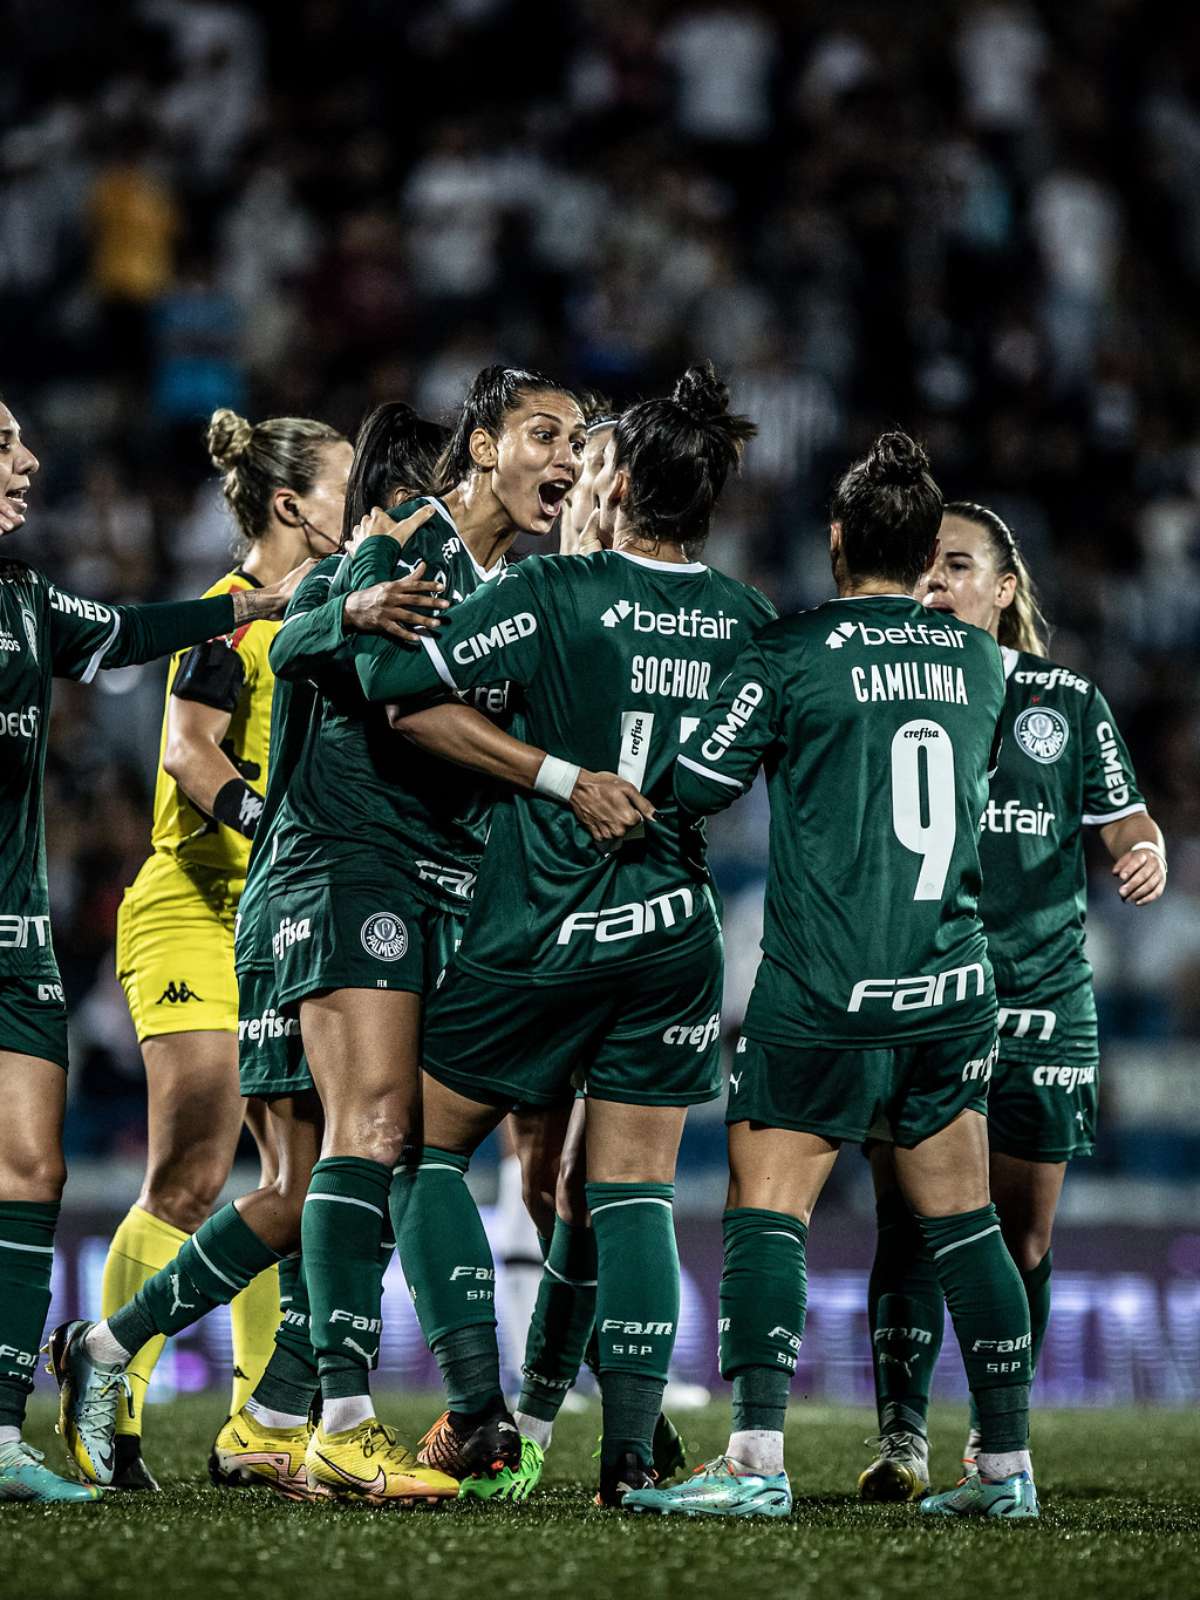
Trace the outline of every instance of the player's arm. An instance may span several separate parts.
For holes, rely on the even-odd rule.
[[[758,640],[746,646],[718,690],[717,696],[677,757],[674,781],[675,798],[683,811],[698,815],[719,812],[748,790],[766,753],[777,737],[777,707],[779,700],[773,664]]]
[[[263,810],[263,800],[221,747],[245,687],[245,665],[240,647],[245,631],[194,647],[183,656],[173,680],[167,706],[163,766],[197,809],[246,837],[253,838]]]
[[[504,732],[475,709],[457,702],[447,702],[424,710],[390,715],[391,726],[428,753],[508,783],[519,789],[552,797],[568,804],[578,820],[596,840],[620,840],[630,828],[653,817],[656,809],[632,784],[612,773],[595,773],[555,757]]]
[[[1129,752],[1112,712],[1101,692],[1093,687],[1084,714],[1083,823],[1097,827],[1114,863],[1112,871],[1118,881],[1120,897],[1128,904],[1145,906],[1160,898],[1166,886],[1167,864],[1162,832],[1148,812],[1138,786]]]
[[[90,682],[98,670],[139,664],[231,632],[243,624],[260,619],[269,620],[281,617],[295,588],[312,564],[307,562],[274,585],[196,600],[112,606],[80,597],[52,585],[50,589],[50,643],[54,675]]]

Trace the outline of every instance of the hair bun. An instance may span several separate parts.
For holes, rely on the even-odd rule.
[[[728,413],[730,390],[718,377],[710,360],[689,367],[678,380],[672,394],[672,400],[698,422],[703,423],[711,421]]]
[[[224,472],[230,471],[239,464],[247,452],[252,440],[254,430],[251,423],[230,409],[222,408],[212,414],[207,433],[207,447],[214,466]]]
[[[878,437],[869,451],[865,465],[866,474],[874,483],[901,487],[909,487],[918,484],[931,467],[926,451],[903,431],[892,431]]]

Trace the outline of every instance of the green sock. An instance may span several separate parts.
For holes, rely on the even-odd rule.
[[[1029,1305],[1031,1326],[1031,1370],[1035,1376],[1050,1316],[1051,1301],[1052,1251],[1048,1251],[1041,1261],[1029,1271],[1020,1270]],[[973,1396],[970,1403],[970,1424],[973,1429],[978,1429],[978,1415]]]
[[[313,1170],[302,1216],[302,1247],[310,1306],[310,1335],[316,1355],[322,1393],[326,1401],[369,1394],[369,1374],[377,1364],[381,1332],[381,1242],[393,1173],[387,1166],[364,1158],[335,1157],[319,1160]]]
[[[595,1237],[590,1226],[574,1226],[559,1218],[555,1224],[528,1333],[518,1411],[548,1421],[553,1421],[576,1378],[595,1325],[597,1262]]]
[[[51,1276],[55,1230],[60,1208],[59,1202],[0,1202],[0,1426],[22,1426],[28,1396],[33,1390],[39,1350],[51,1296]]]
[[[506,1409],[500,1382],[494,1297],[495,1271],[490,1247],[477,1206],[465,1181],[470,1158],[427,1145],[414,1176],[399,1172],[393,1191],[393,1217],[402,1264],[423,1333],[440,1367],[449,1408],[461,1416]]]
[[[277,1412],[308,1416],[319,1386],[316,1358],[311,1345],[309,1304],[302,1255],[298,1253],[282,1260],[279,1267],[281,1319],[271,1357],[251,1397],[256,1403]]]
[[[724,1256],[719,1295],[720,1371],[733,1385],[733,1431],[762,1430],[782,1432],[792,1379],[803,1334],[806,1303],[806,1225],[791,1215],[755,1208],[731,1208],[723,1216]]]
[[[938,1275],[958,1340],[978,1418],[981,1452],[1004,1453],[1025,1449],[1028,1442],[1029,1387],[1031,1380],[1031,1343],[1029,1306],[1020,1275],[1004,1243],[995,1207],[991,1203],[975,1210],[943,1218],[918,1218],[921,1233]]]
[[[120,1344],[134,1354],[155,1334],[173,1335],[194,1324],[216,1306],[228,1304],[257,1274],[280,1260],[276,1252],[270,1249],[243,1219],[233,1203],[223,1206],[184,1242],[175,1258],[140,1287],[133,1299],[107,1319],[109,1328]]]
[[[587,1183],[586,1190],[597,1250],[597,1294],[595,1315],[598,1332],[603,1423],[602,1464],[607,1465],[629,1450],[648,1466],[652,1460],[652,1441],[675,1339],[680,1305],[679,1268],[672,1209],[674,1184]]]
[[[869,1281],[868,1302],[877,1408],[881,1433],[905,1431],[927,1435],[927,1415],[933,1376],[942,1344],[945,1300],[936,1270],[924,1246],[920,1227],[897,1189],[891,1189],[878,1198],[876,1250]]]

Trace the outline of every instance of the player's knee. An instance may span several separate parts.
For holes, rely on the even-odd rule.
[[[522,1195],[525,1208],[538,1233],[544,1237],[549,1237],[553,1230],[555,1216],[557,1168],[552,1166],[548,1169],[539,1164],[522,1172]]]
[[[222,1164],[195,1161],[183,1172],[151,1172],[141,1204],[155,1216],[184,1232],[194,1233],[213,1211],[228,1175],[228,1169]]]
[[[1004,1237],[1010,1254],[1019,1270],[1024,1273],[1032,1272],[1042,1261],[1051,1247],[1052,1225],[1034,1221],[1025,1223],[1013,1230],[1003,1229]]]
[[[5,1151],[0,1157],[0,1193],[4,1198],[27,1203],[53,1204],[61,1199],[67,1176],[65,1163],[60,1152]]]
[[[586,1198],[586,1164],[581,1150],[576,1153],[565,1153],[560,1163],[555,1194],[555,1206],[557,1215],[570,1225],[581,1226],[586,1223],[588,1214]]]

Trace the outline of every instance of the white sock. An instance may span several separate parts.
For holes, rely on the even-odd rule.
[[[755,1473],[768,1475],[782,1473],[784,1469],[784,1437],[782,1431],[757,1429],[733,1432],[730,1436],[726,1454],[736,1463]]]
[[[307,1420],[306,1416],[276,1411],[263,1405],[251,1396],[245,1403],[244,1410],[264,1428],[279,1430],[295,1431],[304,1426]]]
[[[0,1447],[21,1442],[21,1430],[19,1426],[3,1425],[0,1429]]]
[[[370,1394],[324,1400],[322,1412],[322,1427],[327,1435],[348,1431],[375,1417],[375,1409]]]
[[[517,1410],[514,1414],[514,1420],[521,1434],[532,1439],[545,1451],[550,1446],[554,1424],[553,1421],[535,1417]]]
[[[106,1320],[101,1320],[92,1326],[84,1337],[83,1344],[86,1354],[95,1362],[100,1365],[124,1368],[132,1358],[133,1352],[128,1351],[113,1335]]]
[[[995,1482],[1002,1480],[1022,1472],[1032,1475],[1031,1457],[1029,1450],[1002,1452],[977,1452],[976,1465],[981,1478]]]

